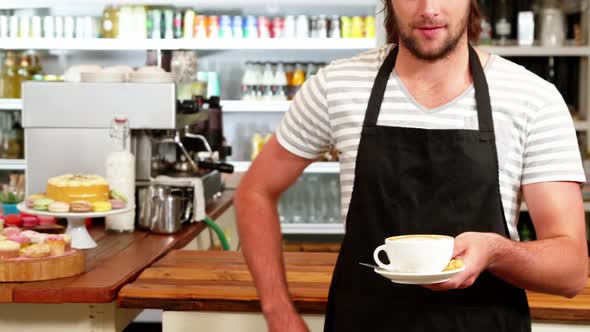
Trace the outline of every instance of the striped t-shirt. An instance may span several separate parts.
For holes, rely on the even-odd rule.
[[[562,97],[554,86],[520,66],[496,55],[492,55],[484,67],[489,87],[492,106],[498,156],[500,192],[510,235],[514,239],[518,239],[517,222],[521,199],[521,185],[551,181],[563,181],[586,182],[572,118]],[[353,189],[356,160],[362,126],[370,93],[378,70],[392,46],[387,45],[381,48],[363,53],[353,58],[335,61],[307,80],[279,125],[276,135],[281,145],[289,151],[304,158],[315,159],[334,145],[340,153],[341,175],[341,216],[345,221]],[[434,109],[427,109],[420,105],[406,89],[394,70],[389,79],[377,125],[429,129],[459,129],[478,130],[478,125],[474,87],[470,87],[454,100]]]

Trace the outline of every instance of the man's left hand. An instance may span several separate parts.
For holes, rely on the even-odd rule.
[[[463,260],[465,268],[464,271],[446,282],[435,284],[424,285],[422,286],[435,291],[441,291],[466,288],[471,286],[482,272],[488,268],[493,262],[498,242],[501,238],[498,234],[490,233],[466,232],[456,237],[454,241],[454,251],[453,258]]]

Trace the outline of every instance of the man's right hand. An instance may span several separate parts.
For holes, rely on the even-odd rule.
[[[304,321],[300,315],[294,310],[290,310],[287,312],[283,312],[270,315],[266,317],[269,332],[309,332],[309,329]]]

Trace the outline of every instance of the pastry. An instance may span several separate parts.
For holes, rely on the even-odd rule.
[[[50,255],[51,251],[50,247],[48,244],[42,243],[44,244],[34,244],[21,249],[20,252],[21,256],[27,257],[30,258],[42,258],[47,257]]]
[[[54,177],[49,179],[47,185],[46,196],[56,201],[62,201],[67,203],[71,203],[75,201],[82,200],[93,202],[100,201],[104,201],[109,199],[109,185],[103,177],[97,175],[83,174],[74,175],[70,174]]]
[[[21,248],[23,248],[27,246],[31,243],[31,240],[26,236],[19,234],[15,234],[13,235],[8,235],[7,238],[10,241],[16,242],[20,244]]]
[[[64,202],[56,201],[57,202],[52,202],[52,203],[48,205],[48,209],[50,212],[57,213],[66,213],[70,211],[70,206],[69,204]]]
[[[125,202],[119,199],[110,199],[109,202],[111,203],[112,209],[121,209],[125,207]]]
[[[71,250],[71,244],[72,240],[71,235],[67,234],[61,234],[60,236],[64,239],[65,245],[65,250],[67,251]]]
[[[0,258],[15,258],[19,256],[19,254],[20,244],[12,241],[8,241],[6,240],[4,241],[0,241]]]
[[[93,211],[93,207],[92,203],[87,201],[79,200],[80,201],[75,201],[71,203],[70,204],[70,210],[71,212],[80,213],[91,212]]]
[[[40,222],[38,217],[34,216],[24,216],[20,219],[22,219],[22,227],[29,228],[31,228],[39,225]]]
[[[128,203],[128,199],[127,199],[126,195],[123,194],[115,190],[111,190],[110,195],[111,198],[114,199],[120,200],[124,202],[126,204]]]
[[[93,208],[94,212],[105,212],[110,211],[112,210],[112,206],[110,202],[106,201],[100,201],[98,202],[94,202],[93,204]]]
[[[15,235],[21,233],[21,230],[17,227],[7,227],[2,230],[2,234],[6,236]]]
[[[39,211],[47,211],[48,209],[49,204],[53,203],[54,201],[53,199],[47,198],[42,198],[44,199],[39,199],[34,202],[33,209]]]
[[[19,234],[28,238],[29,238],[30,242],[34,244],[40,243],[44,243],[49,235],[30,230],[27,230],[22,232]]]
[[[22,218],[20,215],[16,214],[11,214],[4,217],[4,221],[6,225],[7,226],[11,226],[20,227],[22,224]]]
[[[52,235],[47,238],[47,239],[46,243],[49,245],[51,254],[53,256],[59,256],[64,254],[66,245],[65,241],[63,237],[58,235]]]
[[[25,201],[26,207],[32,209],[34,206],[34,202],[40,199],[47,198],[43,195],[39,194],[34,194],[36,195],[30,195]]]
[[[57,219],[54,217],[42,216],[38,216],[39,221],[39,225],[42,226],[54,225],[57,223]]]

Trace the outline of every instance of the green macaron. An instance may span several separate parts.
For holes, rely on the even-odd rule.
[[[54,201],[53,199],[45,198],[41,199],[39,199],[34,201],[33,208],[34,210],[41,211],[47,211],[48,209],[49,204],[53,203]]]
[[[124,202],[126,204],[128,203],[128,199],[127,199],[126,195],[123,194],[115,190],[111,190],[110,193],[111,198],[120,200]]]

